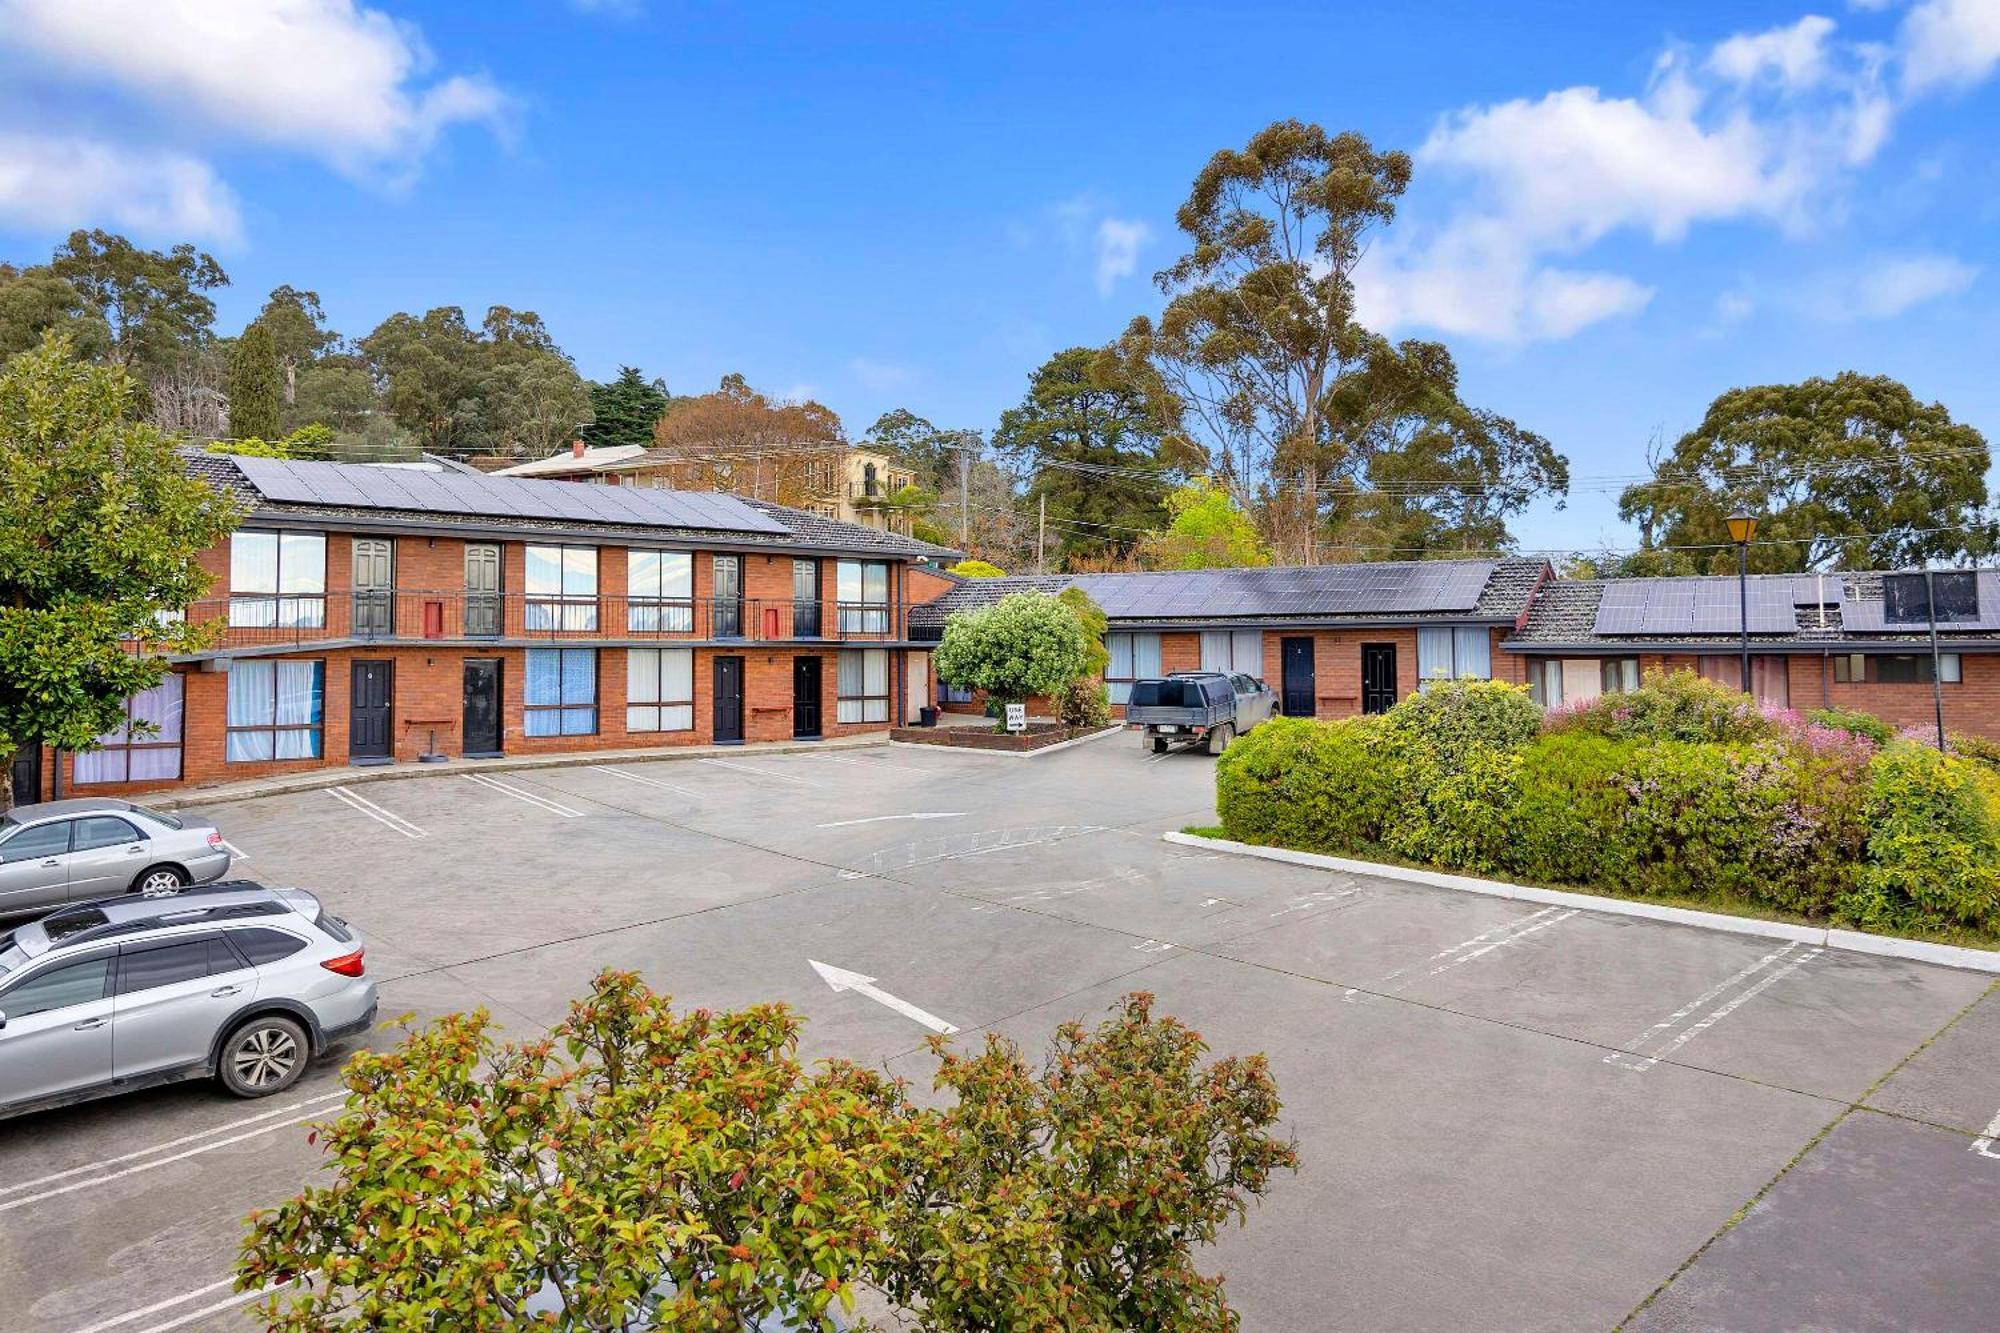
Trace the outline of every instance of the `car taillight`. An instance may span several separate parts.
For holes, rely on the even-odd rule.
[[[207,837],[207,844],[212,848],[220,848],[224,845],[224,840],[221,834],[216,830],[211,830]]]
[[[339,975],[357,978],[364,975],[364,950],[357,950],[351,953],[321,962],[322,967]]]

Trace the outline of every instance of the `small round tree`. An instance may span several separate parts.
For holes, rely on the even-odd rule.
[[[1031,592],[1010,595],[992,606],[954,616],[947,624],[934,661],[939,678],[961,687],[983,691],[990,699],[1004,703],[1021,702],[1033,696],[1057,697],[1087,670],[1089,645],[1085,631],[1071,608],[1052,596]]]

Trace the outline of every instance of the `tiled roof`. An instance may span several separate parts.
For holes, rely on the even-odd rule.
[[[1296,622],[1409,620],[1512,621],[1520,616],[1547,567],[1537,559],[1505,559],[1495,562],[1404,562],[1382,565],[1347,565],[1230,571],[1228,606],[1204,605],[1206,582],[1190,573],[1167,571],[1149,573],[1024,576],[970,580],[911,610],[912,630],[940,630],[951,614],[987,606],[1011,594],[1030,591],[1053,594],[1078,585],[1102,601],[1115,596],[1118,602],[1151,604],[1145,612],[1112,616],[1113,622],[1196,625],[1276,621]],[[1453,610],[1411,609],[1412,603],[1384,603],[1377,592],[1348,593],[1356,574],[1450,575],[1467,572],[1476,580],[1485,571],[1474,606]]]
[[[1623,648],[1662,650],[1680,647],[1727,649],[1741,641],[1740,632],[1662,635],[1599,634],[1594,630],[1605,591],[1615,580],[1551,580],[1535,599],[1523,629],[1505,641],[1505,646],[1530,651],[1548,647],[1572,647],[1588,650]],[[1752,647],[1824,650],[1830,645],[1879,645],[1900,646],[1929,644],[1928,630],[1897,629],[1889,632],[1860,632],[1841,626],[1839,611],[1830,608],[1823,617],[1817,607],[1799,607],[1795,629],[1785,633],[1751,633]],[[1879,601],[1883,592],[1880,572],[1828,574],[1828,602],[1834,600],[1834,581],[1839,580],[1848,599]],[[2000,631],[1963,629],[1941,625],[1940,639],[1957,643],[2000,642]],[[1705,576],[1733,586],[1734,576]]]
[[[373,521],[433,527],[571,535],[594,539],[661,540],[661,530],[567,520],[388,510],[333,505],[278,502],[263,498],[229,456],[185,447],[179,452],[189,471],[242,501],[256,516],[280,520],[291,517],[363,524]],[[928,559],[955,557],[956,552],[926,542],[768,502],[739,497],[787,529],[784,534],[698,529],[673,529],[675,541],[737,547],[765,546]]]

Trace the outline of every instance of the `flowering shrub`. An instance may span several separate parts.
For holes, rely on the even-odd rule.
[[[1746,695],[1686,671],[1647,671],[1643,688],[1549,709],[1543,727],[1551,731],[1583,731],[1618,739],[1654,739],[1690,742],[1754,741],[1771,734],[1775,720]]]
[[[1849,732],[1866,737],[1878,745],[1885,744],[1896,737],[1895,729],[1888,723],[1870,714],[1839,708],[1815,709],[1806,714],[1806,720],[1815,725]]]
[[[1224,755],[1218,770],[1218,808],[1231,838],[1338,854],[1382,854],[1445,867],[1632,894],[1761,904],[1814,918],[1834,917],[1892,929],[2000,928],[2000,772],[1905,741],[1879,746],[1870,729],[1837,717],[1767,708],[1684,673],[1650,677],[1644,689],[1551,714],[1538,737],[1516,717],[1513,687],[1485,684],[1449,687],[1407,700],[1382,717],[1331,723],[1284,719],[1252,732]]]

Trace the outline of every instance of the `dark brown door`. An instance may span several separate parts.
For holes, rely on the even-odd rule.
[[[1284,637],[1281,643],[1281,666],[1282,674],[1281,707],[1287,717],[1314,717],[1316,712],[1316,673],[1313,638],[1309,637]]]
[[[1392,644],[1365,644],[1361,646],[1362,707],[1363,713],[1380,713],[1388,711],[1398,701],[1396,645]]]
[[[42,751],[39,743],[29,743],[16,752],[12,761],[12,791],[14,805],[38,804],[42,799],[41,787]]]
[[[464,633],[469,637],[495,637],[501,633],[501,549],[497,544],[469,543],[465,549],[465,588]]]
[[[393,542],[387,539],[356,537],[352,543],[354,632],[358,637],[379,638],[390,636],[394,629],[394,597]]]
[[[743,739],[743,691],[744,659],[740,656],[719,656],[714,659],[713,676],[714,691],[713,712],[713,739],[716,743],[739,742]]]
[[[794,657],[794,735],[798,738],[816,738],[822,735],[822,659],[818,656],[802,656]]]
[[[818,560],[794,560],[793,638],[820,638],[820,566]],[[812,658],[815,663],[820,659]]]
[[[387,759],[391,757],[391,733],[393,706],[393,667],[391,662],[383,660],[357,660],[352,663],[349,744],[350,757],[357,759]]]
[[[502,753],[501,717],[502,675],[502,660],[470,658],[464,660],[462,714],[463,753],[470,757],[489,757]]]

